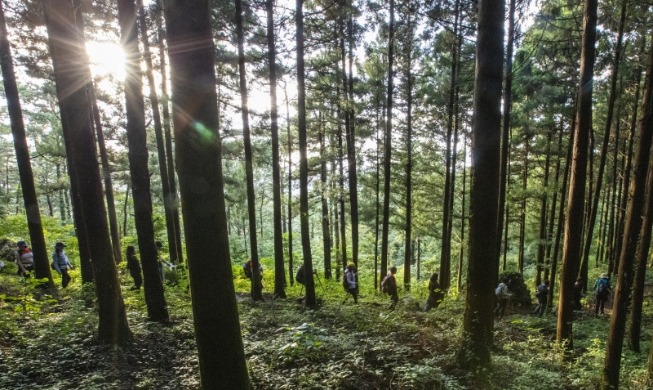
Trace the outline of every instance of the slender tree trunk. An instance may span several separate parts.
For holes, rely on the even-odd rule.
[[[597,16],[597,0],[587,0],[584,6],[583,29],[583,37],[581,57],[580,82],[578,93],[577,125],[575,129],[574,148],[567,208],[567,219],[565,227],[565,239],[563,249],[563,266],[562,270],[557,325],[557,343],[567,342],[566,348],[573,349],[572,331],[573,327],[573,304],[574,284],[578,275],[581,259],[581,247],[584,216],[585,191],[587,168],[589,135],[592,122],[592,100],[593,70],[594,66]]]
[[[323,120],[320,119],[320,129],[319,138],[321,161],[320,173],[321,187],[322,224],[323,242],[324,275],[326,279],[331,279],[331,242],[328,199],[328,194],[329,190],[327,180],[327,155],[325,145],[325,132]],[[320,112],[320,117],[323,115]]]
[[[611,270],[614,263],[614,245],[616,209],[617,201],[620,191],[619,187],[620,181],[619,177],[617,176],[619,165],[619,157],[620,147],[619,142],[620,138],[621,122],[619,119],[616,123],[613,159],[612,172],[613,183],[612,184],[612,195],[609,206],[610,210],[608,227],[607,240],[606,238],[607,247],[606,251],[608,260],[608,270]],[[638,81],[635,94],[638,98],[639,95],[639,83]]]
[[[138,44],[137,15],[136,6],[134,0],[118,0],[118,10],[121,35],[121,43],[126,56],[125,60],[126,76],[124,85],[126,104],[128,155],[134,203],[135,219],[138,243],[143,268],[145,296],[149,319],[158,322],[168,322],[169,316],[158,267],[158,259],[152,217],[152,208],[148,162],[147,136],[145,126],[145,114],[140,65],[141,57]]]
[[[614,289],[613,308],[610,320],[610,326],[601,386],[602,389],[617,389],[619,385],[619,376],[624,334],[633,279],[633,263],[642,226],[642,213],[644,209],[646,185],[653,137],[653,49],[649,55],[642,109],[643,114],[638,125],[638,145],[633,174],[629,187],[629,197],[625,220],[623,243],[620,256],[617,281]]]
[[[317,304],[313,274],[313,266],[311,248],[310,244],[308,190],[308,156],[307,133],[306,116],[305,87],[304,40],[303,0],[296,0],[296,18],[297,68],[298,100],[298,123],[300,162],[300,218],[303,254],[304,258],[305,279],[306,295],[305,299],[307,308],[315,308]]]
[[[347,129],[347,145],[348,175],[350,206],[350,211],[352,238],[352,260],[358,268],[359,246],[359,231],[357,169],[356,152],[355,113],[353,89],[354,89],[353,65],[354,59],[353,52],[354,42],[353,19],[353,0],[349,0],[349,13],[347,27],[347,33],[349,42],[348,53],[348,101],[346,114],[349,119],[349,125]]]
[[[461,233],[460,231],[461,243],[459,257],[457,281],[457,288],[460,293],[463,288],[463,278],[465,246],[466,218],[466,191],[467,169],[463,166],[462,188],[461,193],[462,200],[461,205]],[[467,140],[465,135],[463,142],[463,161],[466,161],[467,153]]]
[[[249,123],[249,114],[245,62],[243,21],[242,12],[243,12],[241,0],[235,0],[236,17],[235,15],[236,29],[238,40],[238,63],[240,84],[241,106],[241,115],[243,127],[245,158],[246,186],[247,194],[247,205],[249,225],[250,246],[251,250],[250,257],[252,264],[251,290],[252,300],[263,300],[262,289],[259,258],[258,255],[258,248],[256,220],[256,199],[254,189],[253,164],[253,157],[251,141],[251,135]]]
[[[220,139],[217,129],[218,120],[214,56],[209,7],[207,0],[166,0],[166,11],[172,91],[174,100],[174,121],[177,167],[179,174],[184,220],[194,222],[185,224],[190,284],[195,332],[199,358],[201,385],[203,389],[251,389],[241,335],[239,317],[233,282],[225,208]],[[194,127],[197,122],[202,123],[207,131],[205,142],[196,142]],[[197,182],[205,183],[204,191],[197,191]]]
[[[477,64],[474,91],[474,105],[472,139],[472,151],[473,171],[470,204],[470,221],[468,283],[461,345],[458,351],[458,362],[466,367],[488,367],[490,363],[490,351],[493,344],[493,308],[495,298],[493,292],[495,280],[487,276],[493,274],[498,267],[497,232],[501,120],[501,104],[504,46],[503,48],[505,2],[501,0],[484,0],[479,2],[476,59]]]
[[[389,27],[388,47],[387,90],[387,103],[386,130],[384,148],[384,192],[382,230],[381,267],[381,278],[387,274],[388,264],[389,227],[390,207],[391,160],[392,142],[393,81],[394,73],[393,67],[394,63],[394,14],[394,0],[389,0],[389,6],[390,18]]]
[[[167,161],[167,165],[169,192],[171,198],[173,223],[175,232],[176,252],[173,252],[173,246],[169,245],[170,251],[170,258],[173,263],[182,263],[184,258],[181,235],[181,228],[179,210],[180,205],[175,176],[175,165],[173,157],[172,134],[169,104],[169,99],[167,87],[167,81],[166,52],[163,42],[167,40],[163,24],[163,16],[161,0],[156,0],[157,4],[157,23],[158,27],[159,47],[160,72],[162,80],[161,84],[162,98],[162,108],[163,132],[165,143],[165,153]]]
[[[342,251],[341,256],[341,263],[344,271],[347,266],[347,251],[346,228],[344,189],[344,178],[343,155],[343,131],[342,120],[338,120],[338,151],[339,173],[339,195],[340,217],[340,225],[341,247]],[[338,104],[338,117],[342,119],[343,111]]]
[[[143,55],[146,66],[146,72],[149,89],[149,95],[153,118],[159,168],[159,172],[162,186],[165,218],[169,252],[173,263],[178,262],[177,255],[179,253],[176,228],[173,202],[177,194],[171,194],[168,169],[173,169],[167,163],[164,137],[156,85],[154,80],[152,59],[151,55],[143,0],[138,0],[139,18],[139,24],[141,36],[141,40],[144,51]]]
[[[556,217],[558,194],[558,187],[560,178],[561,162],[560,154],[562,153],[563,147],[562,139],[564,128],[563,119],[561,118],[560,128],[558,132],[558,136],[556,152],[557,157],[554,177],[554,181],[552,197],[552,204],[550,209],[550,213],[548,221],[548,230],[546,235],[547,243],[545,258],[547,263],[544,272],[544,280],[550,280],[550,271],[552,264],[551,251],[552,253],[554,228],[556,225]],[[547,297],[550,301],[552,294],[548,294]],[[551,301],[546,307],[552,308]],[[551,288],[551,282],[548,287]]]
[[[87,236],[93,267],[96,292],[98,299],[99,326],[98,335],[100,342],[121,345],[127,343],[132,337],[128,324],[112,250],[103,195],[92,124],[92,109],[89,98],[90,72],[81,50],[84,46],[83,36],[79,34],[76,23],[76,17],[81,17],[81,9],[73,1],[67,0],[43,1],[46,24],[63,129],[67,147],[67,152],[71,157],[81,207],[80,214],[85,224]]]
[[[108,213],[109,225],[111,236],[114,258],[117,264],[122,261],[122,256],[120,244],[120,236],[117,219],[111,174],[111,170],[106,149],[100,114],[95,95],[95,86],[88,86],[92,94],[91,99],[95,129],[102,167],[101,171],[104,183],[104,189],[106,198]]]
[[[587,283],[587,277],[589,262],[589,255],[594,236],[593,232],[596,221],[599,201],[602,187],[603,175],[606,163],[609,142],[615,103],[617,96],[617,84],[623,43],[624,29],[626,21],[626,15],[628,0],[622,0],[621,15],[618,30],[617,44],[615,50],[613,67],[610,79],[610,90],[608,100],[608,109],[604,133],[603,143],[601,148],[599,165],[594,192],[592,199],[592,204],[590,208],[588,222],[585,233],[585,241],[581,274],[585,283]],[[584,286],[586,291],[588,286]]]
[[[379,227],[380,211],[380,172],[381,162],[379,149],[381,144],[380,132],[385,119],[385,109],[381,108],[382,113],[380,119],[378,111],[381,104],[382,96],[382,92],[375,94],[377,98],[377,119],[376,128],[375,159],[375,216],[374,239],[374,286],[375,290],[379,289],[380,278],[378,274],[379,266],[379,235],[380,231]]]
[[[127,236],[128,234],[128,218],[129,202],[130,184],[127,184],[127,187],[125,191],[125,200],[123,206],[123,236]]]
[[[524,272],[524,265],[525,259],[524,259],[526,220],[527,197],[526,199],[527,186],[529,171],[528,173],[529,145],[529,140],[526,138],[524,148],[524,157],[522,171],[522,198],[519,213],[519,219],[520,223],[519,228],[519,237],[518,260],[518,272],[523,275]]]
[[[542,283],[542,272],[545,267],[545,255],[548,247],[547,236],[547,212],[548,188],[551,152],[551,139],[553,130],[549,129],[547,136],[547,154],[545,160],[545,165],[543,183],[544,190],[541,199],[539,237],[537,261],[536,287]]]
[[[286,89],[284,89],[286,105],[287,140],[288,144],[288,198],[287,202],[288,218],[288,251],[289,257],[288,262],[290,286],[294,286],[294,276],[293,259],[294,261],[293,248],[292,207],[292,136],[290,123],[289,102]]]
[[[281,224],[283,220],[282,214],[281,177],[281,167],[279,147],[278,113],[277,100],[277,79],[276,52],[274,28],[274,5],[273,0],[266,0],[267,26],[268,61],[269,71],[270,93],[270,124],[272,145],[273,197],[273,218],[274,240],[275,266],[275,297],[280,298],[286,298],[285,287],[285,271],[283,249],[283,230]]]
[[[411,283],[412,233],[412,167],[413,163],[412,148],[412,119],[413,89],[414,79],[411,73],[412,67],[412,62],[413,38],[412,33],[409,33],[409,41],[407,45],[406,70],[407,85],[406,98],[406,145],[407,161],[405,169],[406,179],[406,207],[404,259],[404,289],[410,292]],[[407,24],[408,30],[411,30],[411,11],[410,9],[407,18]]]
[[[497,227],[497,232],[498,238],[500,241],[504,227],[504,218],[506,226],[508,223],[506,204],[506,198],[508,178],[508,164],[510,145],[510,133],[511,119],[512,97],[513,65],[513,56],[515,36],[515,22],[516,4],[517,0],[510,0],[509,4],[508,23],[508,38],[506,47],[505,68],[506,72],[505,79],[505,84],[503,94],[503,118],[501,134],[500,182],[499,185],[499,211]],[[507,239],[503,243],[504,248],[508,246]],[[497,253],[500,254],[501,248],[499,244]],[[498,279],[498,269],[496,275],[495,280]]]
[[[42,279],[47,278],[49,287],[52,291],[55,287],[50,270],[41,217],[31,164],[19,94],[14,72],[12,56],[7,34],[6,24],[3,6],[0,1],[0,65],[2,70],[4,91],[6,97],[15,151],[27,222],[34,259],[35,273],[36,278]]]

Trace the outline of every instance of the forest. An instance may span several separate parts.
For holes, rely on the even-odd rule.
[[[653,3],[635,0],[366,0],[225,1],[203,0],[0,0],[0,150],[3,154],[0,197],[0,389],[653,389],[653,275],[648,274],[653,216]]]

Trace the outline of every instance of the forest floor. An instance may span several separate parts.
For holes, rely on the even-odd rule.
[[[350,300],[342,304],[345,294],[337,281],[321,280],[317,290],[321,303],[319,310],[308,310],[297,301],[302,292],[298,286],[288,288],[288,299],[252,302],[246,290],[247,282],[237,275],[236,281],[243,341],[253,384],[256,389],[591,389],[598,385],[605,352],[605,342],[609,325],[609,314],[595,318],[591,310],[576,312],[574,327],[575,348],[571,359],[563,359],[563,352],[555,342],[556,317],[550,313],[541,318],[530,314],[530,308],[508,310],[506,317],[495,322],[494,348],[491,370],[475,375],[459,367],[455,358],[461,335],[464,302],[452,293],[439,307],[429,312],[419,310],[424,302],[423,286],[415,295],[401,293],[401,300],[395,311],[388,310],[388,296],[364,290],[357,305]],[[56,299],[35,296],[33,287],[12,274],[0,272],[0,389],[199,389],[199,373],[189,296],[184,286],[166,286],[166,295],[173,321],[165,325],[147,321],[142,291],[131,291],[127,276],[122,275],[124,297],[134,341],[123,349],[96,344],[97,313],[92,303],[93,289],[74,284]],[[645,378],[650,334],[645,328],[641,354],[636,354],[624,347],[621,384],[623,389],[642,389]],[[647,314],[643,324],[650,324],[652,318]]]

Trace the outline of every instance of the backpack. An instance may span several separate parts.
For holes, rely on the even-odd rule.
[[[304,265],[300,266],[296,274],[295,279],[298,283],[303,285],[305,284],[305,280],[304,275],[305,277],[304,270]]]
[[[247,261],[249,262],[243,264],[243,268],[245,275],[248,279],[251,279],[252,277],[252,272],[251,261]]]
[[[349,284],[347,280],[347,273],[351,271],[347,270],[343,273],[343,277],[342,282],[344,290],[347,291],[349,290]]]
[[[502,296],[507,295],[507,285],[503,283],[501,283],[495,290],[495,294],[497,297],[501,297]]]
[[[390,275],[386,275],[382,281],[381,284],[381,292],[387,294],[392,294],[393,290],[393,284],[391,280],[392,276]]]
[[[596,294],[599,297],[607,297],[607,296],[609,292],[609,286],[607,281],[603,279],[600,279]]]

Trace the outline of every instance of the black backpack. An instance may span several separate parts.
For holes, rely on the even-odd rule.
[[[300,284],[304,285],[305,283],[305,278],[304,265],[300,266],[296,273],[295,280]]]
[[[252,278],[252,274],[251,261],[249,261],[243,264],[243,268],[245,275],[248,279],[250,279]]]

